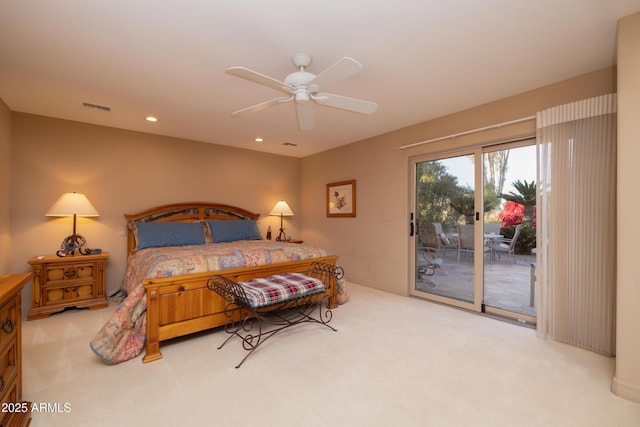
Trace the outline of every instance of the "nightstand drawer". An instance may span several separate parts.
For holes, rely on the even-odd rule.
[[[77,283],[51,286],[43,286],[43,299],[42,303],[45,305],[53,305],[68,301],[76,301],[84,299],[90,299],[94,297],[94,282],[84,283],[78,281]]]
[[[76,264],[69,266],[64,266],[50,265],[45,268],[44,285],[57,282],[84,279],[92,279],[96,277],[95,273],[96,265],[95,263],[89,263],[85,264]]]
[[[16,335],[17,321],[18,316],[20,315],[17,310],[17,298],[15,297],[0,307],[0,351],[4,348],[7,343],[14,339],[15,335]]]

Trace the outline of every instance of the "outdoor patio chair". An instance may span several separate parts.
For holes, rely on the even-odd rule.
[[[474,226],[475,225],[471,224],[458,225],[458,234],[457,257],[457,261],[460,261],[461,255],[470,254],[472,258],[475,250],[474,233]],[[490,249],[488,246],[484,245],[482,247],[483,253],[489,253]]]
[[[447,250],[457,251],[457,239],[452,236],[447,236],[444,232],[441,223],[434,223],[434,231],[438,239],[438,247],[444,256]]]
[[[437,269],[441,268],[443,263],[442,259],[435,257],[436,249],[428,247],[417,248],[416,257],[417,277],[417,281],[423,283],[432,288],[436,288],[436,283],[431,280],[430,277],[434,276]]]
[[[484,232],[488,234],[500,234],[501,223],[485,223],[484,226]]]
[[[494,260],[497,253],[499,258],[501,254],[504,253],[510,255],[515,265],[517,263],[515,255],[515,247],[521,230],[522,224],[516,226],[513,238],[503,238],[497,239],[491,243],[491,256]]]

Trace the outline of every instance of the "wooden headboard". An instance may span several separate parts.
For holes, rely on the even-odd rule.
[[[187,202],[181,203],[169,204],[151,208],[140,212],[124,215],[127,221],[127,257],[135,248],[136,243],[134,233],[136,222],[191,222],[199,220],[201,221],[209,219],[220,220],[233,220],[250,219],[257,220],[260,215],[235,206],[216,203],[202,202]]]

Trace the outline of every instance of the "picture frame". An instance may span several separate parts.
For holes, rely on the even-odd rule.
[[[356,217],[356,180],[349,180],[326,184],[326,213],[327,217]]]

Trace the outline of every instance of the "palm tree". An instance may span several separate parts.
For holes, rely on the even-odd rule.
[[[460,194],[451,198],[449,205],[452,209],[460,215],[464,215],[466,224],[474,224],[475,211],[474,192],[469,188],[460,188]],[[496,202],[490,198],[484,198],[484,211],[487,212],[492,210],[495,206]]]
[[[512,183],[513,187],[517,190],[518,193],[510,192],[507,194],[499,194],[499,197],[512,202],[518,203],[524,206],[523,225],[533,227],[534,211],[536,204],[536,185],[533,179],[529,184],[526,180],[522,181],[518,180]]]
[[[474,206],[474,196],[472,191],[468,190],[469,191],[464,191],[459,195],[452,198],[449,203],[450,207],[457,213],[465,217],[465,224],[473,224],[474,214],[475,211]]]

